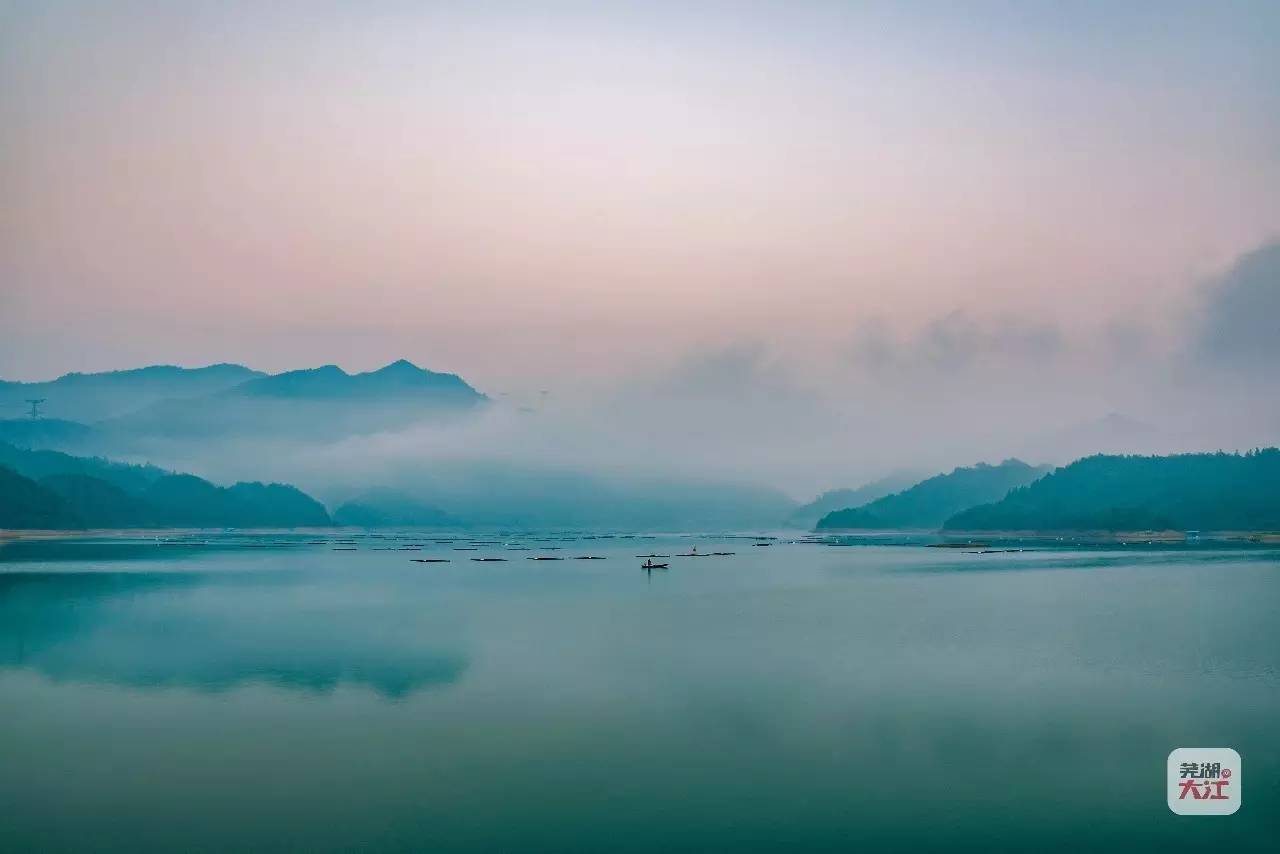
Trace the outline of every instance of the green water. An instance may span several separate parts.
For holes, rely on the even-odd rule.
[[[1002,850],[1275,850],[1280,837],[1280,551],[1259,549],[1053,550],[982,556],[903,546],[832,547],[710,538],[542,540],[507,537],[469,553],[427,535],[335,545],[277,544],[283,537],[219,538],[188,547],[126,541],[0,545],[0,851],[384,850],[607,851]],[[1178,746],[1234,747],[1246,768],[1240,813],[1216,818],[1173,816],[1165,806],[1165,758]],[[735,556],[670,559],[671,570],[644,573],[635,554],[686,552],[691,544]],[[529,561],[536,554],[606,556],[600,561]],[[425,542],[421,552],[372,550]],[[433,555],[451,563],[411,563]]]

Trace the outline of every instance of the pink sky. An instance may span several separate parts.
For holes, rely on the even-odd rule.
[[[1164,337],[1205,279],[1280,232],[1280,142],[1275,12],[1262,5],[1166,4],[974,7],[963,15],[936,4],[756,4],[545,5],[483,4],[468,11],[420,4],[110,4],[29,4],[0,11],[0,378],[27,379],[152,363],[240,362],[271,371],[330,362],[361,370],[404,356],[499,391],[607,383],[744,343],[794,364],[839,365],[868,325],[910,337],[958,310],[984,324],[1051,325],[1086,351],[1125,321]]]

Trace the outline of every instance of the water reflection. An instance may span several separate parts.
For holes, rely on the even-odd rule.
[[[343,684],[362,685],[389,699],[400,699],[426,687],[455,683],[466,670],[467,658],[438,639],[423,637],[421,627],[384,609],[376,620],[342,591],[320,592],[295,575],[122,572],[0,574],[0,669],[27,669],[59,681],[103,682],[134,687],[183,687],[218,693],[254,681],[294,690],[323,693]]]
[[[896,573],[947,574],[959,572],[997,572],[1047,570],[1103,570],[1111,568],[1152,567],[1204,567],[1218,565],[1267,565],[1280,566],[1280,548],[1262,548],[1220,547],[1213,549],[1154,549],[1139,547],[1134,548],[1082,549],[1071,551],[1053,551],[1037,548],[981,551],[955,551],[951,554],[932,554],[921,560],[918,552],[904,554],[906,559],[885,567]]]
[[[203,536],[176,535],[168,537],[138,538],[109,537],[100,539],[87,538],[21,539],[0,542],[0,564],[49,564],[154,560],[181,560],[203,555],[251,550],[298,550],[308,545],[301,535],[285,534],[268,537],[247,535],[243,536],[218,534]]]
[[[639,572],[640,555],[689,552],[689,539],[600,542],[563,549],[529,537],[515,555],[493,541],[465,554],[424,537],[424,552],[453,561],[427,565],[361,540],[359,550],[218,548],[182,556],[146,543],[101,544],[104,556],[62,561],[72,544],[25,545],[13,561],[0,549],[0,800],[0,850],[445,850],[594,851],[1003,850],[1271,850],[1280,813],[1275,787],[1251,786],[1244,808],[1228,822],[1185,823],[1163,806],[1164,760],[1174,745],[1229,745],[1246,757],[1252,781],[1280,779],[1273,724],[1280,714],[1276,563],[1270,550],[1239,554],[1056,550],[976,555],[927,548],[705,545],[737,556],[670,559],[670,571]],[[589,553],[607,560],[533,562],[527,556]],[[470,556],[508,556],[505,562],[473,563]],[[283,689],[227,691],[264,683]]]

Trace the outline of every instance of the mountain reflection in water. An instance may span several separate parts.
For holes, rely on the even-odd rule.
[[[182,687],[217,692],[251,682],[263,682],[288,689],[324,693],[343,683],[366,686],[385,698],[403,698],[423,688],[456,682],[466,670],[466,658],[455,650],[437,647],[387,625],[386,615],[372,621],[340,591],[328,596],[297,574],[273,573],[251,575],[163,572],[0,573],[0,668],[32,669],[53,680],[109,683],[134,687]]]

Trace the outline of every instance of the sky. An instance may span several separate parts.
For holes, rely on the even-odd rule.
[[[1224,281],[1280,238],[1280,11],[1274,2],[940,2],[348,3],[0,2],[0,378],[28,380],[146,364],[236,362],[271,372],[328,363],[363,371],[400,358],[461,375],[490,394],[535,398],[543,389],[570,408],[611,396],[644,404],[687,398],[728,418],[788,408],[769,424],[784,436],[806,418],[877,418],[884,436],[928,436],[942,409],[996,387],[1025,403],[1000,411],[1020,428],[1101,416],[1118,409],[1148,418],[1188,408],[1179,378],[1203,367],[1253,401],[1259,369],[1280,365],[1264,341],[1243,372],[1232,358],[1231,311],[1219,304]],[[1264,410],[1242,433],[1264,436],[1277,422]]]

